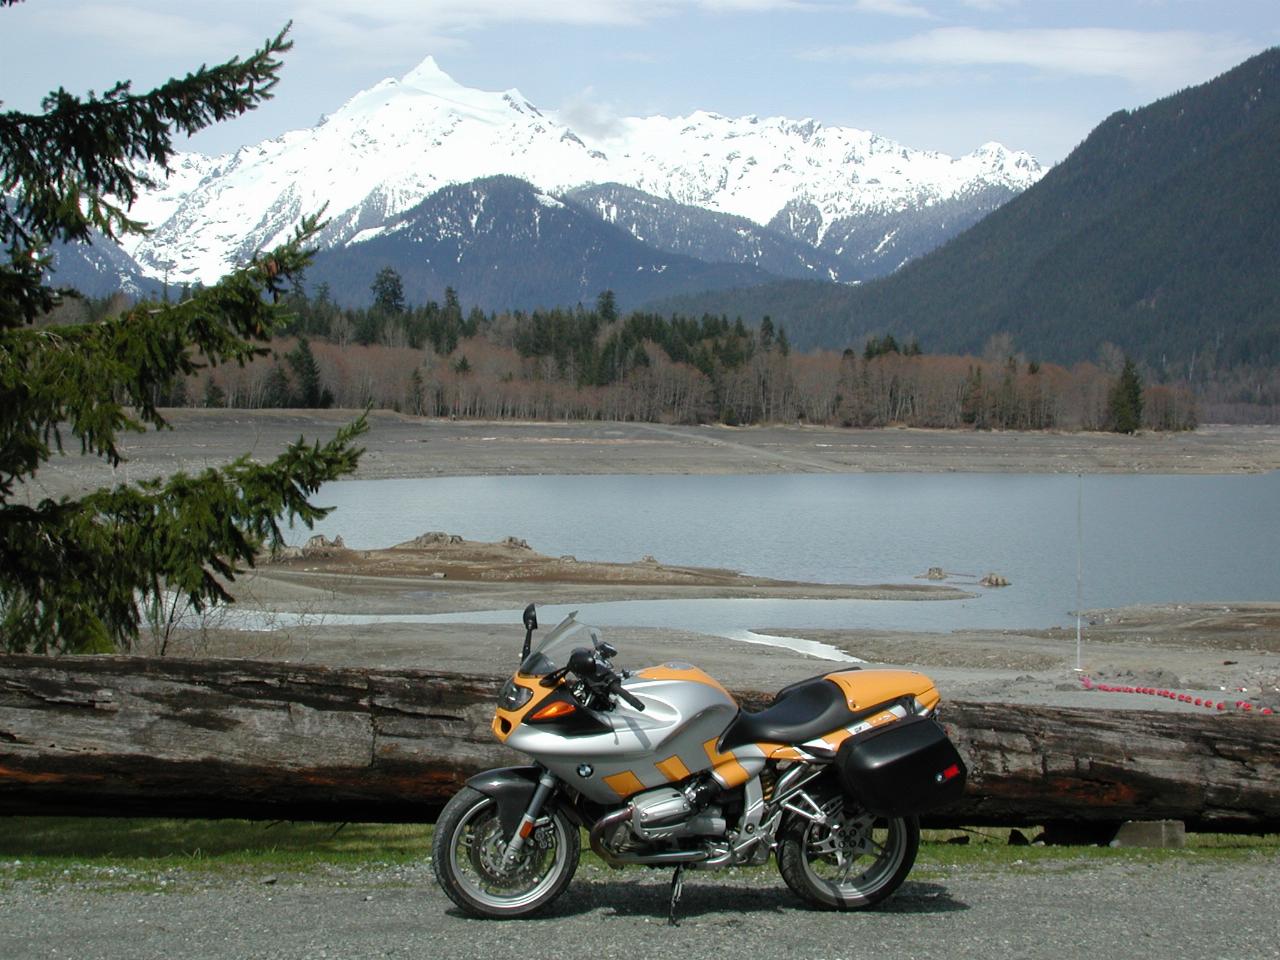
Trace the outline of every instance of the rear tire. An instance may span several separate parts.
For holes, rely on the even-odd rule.
[[[917,817],[877,817],[862,810],[842,794],[835,792],[816,798],[829,821],[823,826],[793,813],[782,826],[778,857],[779,872],[792,891],[811,904],[824,909],[855,910],[871,908],[893,894],[909,874],[917,854],[920,834]]]
[[[474,917],[509,918],[528,916],[546,907],[565,890],[576,870],[580,853],[579,829],[550,801],[543,810],[542,824],[529,836],[515,864],[509,869],[502,868],[506,842],[498,814],[498,803],[492,798],[466,786],[444,808],[436,825],[432,847],[434,873],[443,890],[455,904]]]

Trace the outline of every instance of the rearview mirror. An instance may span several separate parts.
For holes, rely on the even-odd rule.
[[[595,658],[592,649],[583,647],[573,649],[568,662],[569,669],[583,679],[589,679],[595,676],[597,670]]]
[[[526,632],[521,655],[521,664],[527,659],[530,654],[532,633],[538,627],[535,604],[531,603],[524,609],[522,617]]]

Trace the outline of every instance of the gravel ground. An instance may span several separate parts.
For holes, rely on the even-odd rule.
[[[1208,425],[1187,434],[1122,434],[900,429],[865,430],[789,425],[732,428],[607,422],[537,423],[434,420],[375,410],[361,445],[366,448],[356,478],[371,479],[523,474],[730,474],[903,472],[1072,473],[1253,473],[1280,469],[1280,427]],[[54,458],[24,490],[30,499],[80,493],[94,486],[225,464],[245,452],[260,462],[272,458],[300,436],[326,439],[359,414],[355,411],[178,409],[165,412],[175,430],[122,435],[119,439],[125,462],[115,471],[98,458],[73,454]]]
[[[751,875],[691,874],[686,881],[679,928],[665,926],[668,872],[583,867],[574,883],[546,917],[504,922],[471,920],[461,915],[436,887],[428,866],[349,869],[305,878],[215,877],[169,871],[164,892],[112,892],[112,882],[53,884],[46,880],[4,881],[5,865],[0,865],[0,956],[10,960],[74,956],[77,960],[170,958],[362,958],[369,957],[490,958],[569,957],[618,958],[738,956],[748,951],[756,960],[882,957],[898,960],[965,957],[1070,960],[1150,956],[1280,958],[1280,887],[1273,882],[1280,858],[1268,853],[1223,860],[1185,850],[1169,856],[1073,861],[1036,858],[1004,867],[953,867],[920,869],[888,903],[875,912],[842,915],[805,909],[771,871]]]

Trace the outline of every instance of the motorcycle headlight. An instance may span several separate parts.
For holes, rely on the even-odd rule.
[[[532,699],[533,691],[528,688],[516,684],[513,678],[507,681],[502,688],[499,695],[499,703],[502,708],[509,711],[517,711]]]

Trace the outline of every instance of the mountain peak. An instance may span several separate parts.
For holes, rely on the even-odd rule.
[[[439,66],[433,56],[428,55],[414,68],[403,76],[400,81],[402,85],[428,92],[436,92],[457,89],[461,86]]]
[[[951,167],[930,156],[869,150],[867,132],[780,117],[735,119],[704,110],[682,117],[618,118],[598,137],[589,129],[577,132],[553,113],[543,113],[513,88],[503,92],[469,87],[451,77],[430,54],[397,80],[391,77],[354,96],[322,126],[240,151],[222,173],[170,179],[170,189],[142,199],[139,212],[156,230],[130,247],[150,271],[174,274],[173,261],[182,263],[180,278],[216,278],[253,251],[274,244],[290,234],[299,210],[327,205],[332,219],[322,245],[341,245],[415,206],[444,186],[500,173],[521,178],[546,195],[593,183],[614,182],[682,204],[749,219],[762,228],[795,204],[815,213],[812,243],[820,242],[835,221],[919,210],[993,186],[1018,190],[1039,176],[1036,167],[1013,171],[997,164],[972,163]],[[890,231],[887,227],[874,237],[873,247]]]

